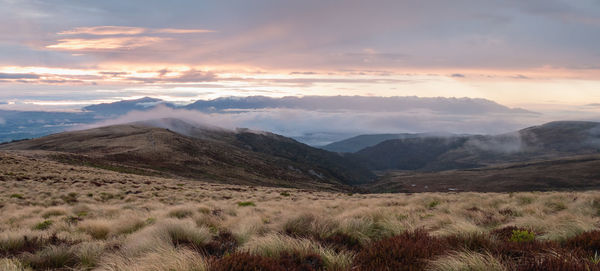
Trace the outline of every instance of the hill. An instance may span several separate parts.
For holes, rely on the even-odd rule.
[[[372,170],[406,170],[435,171],[483,167],[505,163],[513,163],[555,159],[574,155],[595,154],[600,152],[600,123],[591,122],[563,121],[549,123],[524,129],[516,132],[501,135],[487,136],[481,135],[440,137],[436,136],[416,138],[406,138],[387,140],[374,146],[368,147],[348,156],[365,165]]]
[[[357,152],[368,147],[374,146],[385,141],[395,139],[423,138],[430,137],[444,137],[453,136],[452,134],[436,133],[402,133],[398,134],[368,134],[355,136],[347,139],[331,143],[320,148],[333,152],[346,153],[352,153]]]
[[[600,155],[593,155],[589,156],[576,156],[544,161],[514,163],[474,169],[431,172],[401,171],[389,171],[377,181],[363,187],[369,191],[375,193],[445,192],[460,191],[493,192],[542,191],[552,191],[595,190],[600,189]]]
[[[245,184],[305,188],[340,189],[347,185],[369,182],[373,176],[372,173],[353,162],[338,155],[302,144],[288,138],[268,133],[261,133],[249,131],[231,131],[209,127],[198,127],[182,121],[171,119],[104,127],[87,130],[62,133],[36,139],[0,145],[1,150],[36,150],[51,151],[54,158],[65,162],[88,165],[115,170],[143,174],[177,176],[231,184]]]

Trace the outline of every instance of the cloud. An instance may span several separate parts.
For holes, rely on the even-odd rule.
[[[456,73],[454,74],[452,74],[451,77],[463,78],[466,77],[464,74]]]
[[[36,74],[26,73],[27,74],[21,73],[0,73],[0,80],[5,79],[36,79],[40,78],[40,76]]]
[[[145,36],[138,37],[119,37],[103,38],[85,39],[81,38],[63,39],[58,40],[58,43],[45,46],[49,49],[68,50],[76,51],[95,50],[133,49],[146,46],[168,40],[168,38]]]
[[[94,26],[90,27],[77,27],[73,29],[69,30],[62,31],[57,33],[59,35],[77,35],[81,34],[100,35],[133,35],[140,34],[146,32],[145,28],[138,27],[116,26]]]
[[[59,35],[80,35],[84,34],[91,35],[137,35],[147,33],[179,34],[209,33],[216,32],[212,30],[202,29],[189,29],[167,28],[145,28],[141,27],[119,26],[92,26],[90,27],[78,27],[68,30],[63,31],[56,33]]]
[[[409,109],[394,112],[384,111],[371,112],[355,110],[316,110],[281,108],[272,108],[245,110],[238,112],[222,112],[208,113],[192,110],[167,108],[163,106],[159,106],[152,110],[143,112],[134,111],[118,118],[97,123],[91,126],[81,127],[87,128],[166,118],[175,118],[205,126],[216,126],[228,129],[245,128],[267,131],[299,139],[306,143],[317,145],[325,144],[359,134],[390,133],[421,132],[428,132],[493,134],[509,132],[531,125],[540,123],[543,119],[538,115],[529,115],[515,119],[515,114],[491,112],[475,114],[452,114],[426,109]]]

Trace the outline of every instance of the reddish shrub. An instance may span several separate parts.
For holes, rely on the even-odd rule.
[[[597,252],[600,253],[600,230],[595,230],[593,231],[585,232],[574,237],[566,241],[565,245],[570,248],[578,248],[586,251],[593,254]]]
[[[214,237],[212,241],[202,247],[201,250],[204,254],[212,256],[220,257],[226,254],[231,253],[237,248],[238,244],[237,240],[233,236],[230,232],[223,231],[225,232],[220,232],[218,236]]]
[[[419,230],[413,232],[409,232],[396,236],[380,240],[372,243],[363,248],[357,255],[355,259],[355,264],[358,270],[404,270],[408,271],[417,270],[423,270],[427,263],[427,259],[440,254],[446,249],[447,245],[442,239],[429,236],[425,231]]]
[[[482,234],[470,234],[468,235],[453,235],[445,237],[445,240],[449,247],[455,250],[467,250],[480,252],[491,251],[495,246],[494,242],[486,235]]]
[[[211,270],[216,271],[256,271],[260,270],[265,271],[285,271],[286,269],[280,265],[278,263],[275,259],[254,255],[246,253],[237,253],[229,255],[217,260],[211,264]]]
[[[287,270],[292,271],[303,271],[324,270],[324,262],[320,256],[316,254],[312,254],[301,256],[297,253],[292,254],[284,253],[279,257],[278,263]]]
[[[211,265],[211,270],[216,271],[259,271],[309,271],[324,270],[324,262],[319,255],[312,254],[301,256],[297,253],[282,253],[278,259],[276,259],[245,253],[236,253],[226,256],[213,262]]]
[[[526,258],[517,261],[514,270],[523,271],[578,271],[582,270],[587,271],[600,271],[600,265],[592,263],[589,259],[576,252],[572,252],[563,250],[559,250],[552,253],[548,253],[540,254],[534,257]]]

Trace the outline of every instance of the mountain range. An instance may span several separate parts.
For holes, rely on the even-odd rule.
[[[367,144],[358,139],[363,139],[370,144],[383,141],[352,153],[338,153],[312,147],[290,138],[268,132],[245,129],[232,130],[198,124],[177,119],[167,118],[55,134],[30,140],[1,144],[1,151],[40,152],[52,159],[66,163],[96,167],[135,174],[175,176],[221,183],[289,187],[323,190],[387,192],[464,191],[499,191],[589,189],[600,188],[600,123],[567,121],[549,123],[499,135],[412,134],[361,136],[345,143]]]

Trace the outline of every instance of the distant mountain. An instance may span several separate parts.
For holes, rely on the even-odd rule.
[[[418,138],[438,136],[451,136],[451,134],[431,133],[403,133],[399,134],[371,134],[355,136],[347,139],[331,143],[320,148],[333,152],[346,153],[351,153],[359,151],[365,148],[373,146],[385,141],[393,139],[399,139]]]
[[[432,171],[483,167],[503,163],[511,163],[527,161],[554,159],[567,156],[600,153],[600,123],[589,122],[563,121],[549,123],[524,129],[513,133],[491,136],[476,135],[472,136],[429,137],[394,139],[385,141],[347,156],[358,161],[373,170],[409,170]]]
[[[153,109],[157,105],[161,104],[168,107],[175,108],[176,106],[172,104],[156,98],[145,97],[140,99],[128,100],[124,100],[116,102],[110,103],[103,103],[84,107],[83,110],[103,115],[122,115],[134,110],[139,111],[144,111]]]
[[[225,183],[262,185],[305,188],[339,189],[344,186],[369,182],[374,176],[371,172],[354,162],[336,154],[314,148],[284,137],[268,133],[244,130],[240,131],[230,131],[213,127],[200,127],[174,119],[165,119],[148,122],[104,127],[94,129],[56,134],[36,139],[0,145],[0,149],[9,150],[38,150],[59,152],[55,156],[62,161],[122,171],[149,174],[165,174]]]
[[[373,112],[393,112],[404,111],[412,109],[426,109],[439,112],[451,112],[455,114],[496,113],[535,113],[519,108],[510,108],[489,100],[484,99],[466,98],[445,98],[441,97],[431,98],[418,97],[414,96],[400,97],[379,97],[357,96],[318,96],[290,97],[275,98],[263,96],[250,96],[248,97],[224,97],[211,100],[199,100],[184,107],[185,109],[204,111],[218,111],[230,109],[253,109],[276,108],[284,108],[310,110],[361,110]]]

